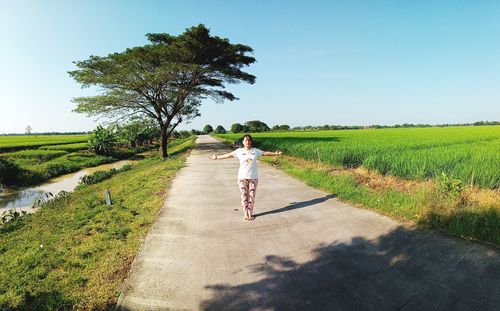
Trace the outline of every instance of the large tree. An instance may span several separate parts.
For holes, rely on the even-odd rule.
[[[258,120],[253,120],[255,121],[249,121],[245,123],[245,124],[250,132],[266,132],[270,130],[270,129],[267,124],[263,122]]]
[[[210,98],[218,102],[238,100],[233,94],[225,90],[225,84],[234,84],[242,81],[254,84],[256,77],[243,71],[242,68],[255,62],[255,58],[245,55],[254,51],[251,47],[240,44],[232,44],[228,39],[210,35],[209,31],[203,24],[190,28],[177,37],[164,33],[146,35],[151,44],[127,49],[123,52],[110,54],[104,57],[92,56],[86,60],[74,62],[79,69],[68,72],[83,87],[97,86],[103,91],[97,96],[73,98],[77,105],[75,111],[92,116],[102,116],[118,120],[137,115],[147,116],[157,121],[160,129],[162,157],[167,157],[167,141],[173,131],[181,122],[190,120],[200,115],[198,108],[203,98]]]

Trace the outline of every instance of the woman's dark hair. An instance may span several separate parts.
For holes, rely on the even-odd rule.
[[[251,135],[249,134],[245,134],[241,139],[242,143],[243,141],[246,137],[250,140],[251,145],[250,143],[250,147],[254,146],[253,145],[253,140]]]

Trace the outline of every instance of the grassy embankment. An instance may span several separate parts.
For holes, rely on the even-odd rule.
[[[49,135],[47,136],[39,135],[35,137],[31,136],[4,136],[0,137],[0,158],[0,184],[4,184],[8,186],[24,186],[36,184],[57,176],[79,170],[86,167],[96,166],[101,164],[113,162],[121,159],[130,157],[139,152],[144,151],[146,147],[142,148],[140,147],[124,150],[119,150],[110,156],[101,156],[88,151],[88,146],[86,142],[88,135]]]
[[[261,158],[265,161],[306,182],[310,185],[324,190],[347,202],[373,209],[400,220],[408,221],[451,235],[475,239],[500,245],[500,152],[500,126],[486,127],[466,127],[337,131],[270,133],[253,134],[255,145],[265,150],[283,150],[285,155],[278,158]],[[241,134],[227,134],[217,136],[232,142]]]
[[[188,150],[194,145],[194,138],[175,141],[169,149],[171,157],[162,162],[157,155],[146,158],[131,168],[97,184],[80,187],[74,192],[65,197],[61,197],[47,203],[35,214],[25,216],[10,222],[0,230],[0,310],[100,310],[113,309],[119,293],[118,287],[126,275],[141,242],[155,220],[163,202],[166,189],[177,171],[182,167]],[[110,189],[113,200],[113,206],[105,206],[103,195],[104,189]]]

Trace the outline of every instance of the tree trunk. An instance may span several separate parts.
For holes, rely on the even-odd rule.
[[[164,159],[168,157],[167,150],[167,142],[168,138],[167,133],[167,128],[166,126],[162,126],[161,129],[161,142],[160,140],[162,154],[162,158]]]

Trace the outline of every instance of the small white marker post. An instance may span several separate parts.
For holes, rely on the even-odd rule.
[[[104,193],[106,204],[107,205],[109,206],[112,205],[111,193],[110,193],[109,189],[106,189],[104,192]]]

